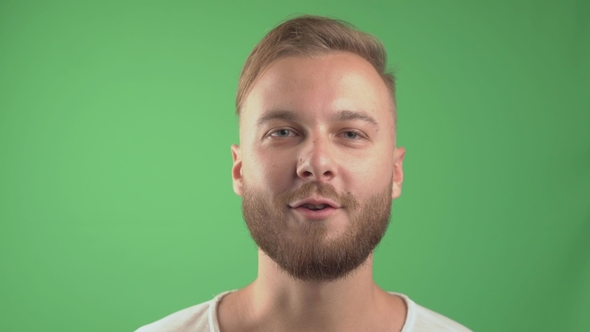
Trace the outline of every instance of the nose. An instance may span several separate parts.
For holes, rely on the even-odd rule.
[[[334,159],[332,157],[329,144],[325,139],[318,138],[314,139],[308,138],[307,141],[303,143],[303,147],[298,158],[297,171],[297,176],[305,180],[324,182],[328,181],[334,178],[336,174]]]

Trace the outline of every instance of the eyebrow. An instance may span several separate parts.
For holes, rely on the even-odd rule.
[[[376,127],[377,130],[379,130],[379,125],[377,121],[371,116],[367,113],[363,111],[358,111],[342,110],[331,116],[330,120],[333,122],[349,121],[354,120],[358,120],[366,122]],[[273,110],[266,112],[258,119],[257,124],[259,127],[268,122],[274,120],[296,121],[301,120],[299,116],[296,112],[284,110]]]
[[[257,122],[257,126],[261,126],[267,122],[274,120],[296,121],[299,120],[299,116],[295,112],[283,110],[272,110],[265,113],[259,118]]]
[[[378,131],[379,125],[377,121],[371,116],[367,113],[363,111],[356,111],[344,110],[338,112],[331,117],[331,120],[335,122],[342,121],[358,120],[366,122],[375,126]]]

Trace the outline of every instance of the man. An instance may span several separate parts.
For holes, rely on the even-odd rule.
[[[141,332],[164,331],[431,331],[470,331],[460,324],[416,304],[403,294],[385,292],[375,284],[372,277],[372,253],[388,227],[392,200],[400,196],[403,178],[402,164],[405,150],[395,145],[396,109],[393,77],[385,72],[386,52],[378,40],[354,29],[345,23],[321,17],[303,16],[281,24],[264,37],[246,60],[239,82],[236,104],[240,123],[240,146],[232,146],[233,163],[232,174],[234,192],[243,198],[243,214],[251,234],[259,248],[258,278],[241,290],[220,294],[212,300],[180,311],[137,330]]]

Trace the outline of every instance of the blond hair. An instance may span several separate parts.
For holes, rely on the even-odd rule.
[[[380,75],[389,90],[395,119],[395,91],[394,76],[386,71],[387,54],[385,48],[379,40],[371,35],[358,30],[348,23],[343,21],[317,16],[304,15],[284,22],[273,29],[256,45],[246,60],[239,79],[236,100],[236,113],[239,115],[245,98],[252,88],[256,80],[269,65],[278,59],[289,56],[311,56],[343,51],[353,53],[368,61]]]

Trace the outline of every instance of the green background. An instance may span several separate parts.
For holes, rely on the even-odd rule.
[[[0,9],[0,331],[130,331],[180,309],[208,300],[220,292],[245,286],[256,277],[256,249],[242,220],[240,200],[231,188],[231,143],[238,143],[237,120],[234,114],[234,98],[240,67],[255,43],[279,21],[305,12],[344,19],[382,39],[390,54],[389,64],[397,76],[399,121],[398,142],[406,148],[404,194],[394,203],[392,225],[376,253],[375,279],[384,289],[406,293],[418,303],[446,315],[477,331],[590,331],[590,1],[282,1],[217,2],[209,1],[3,1]]]

